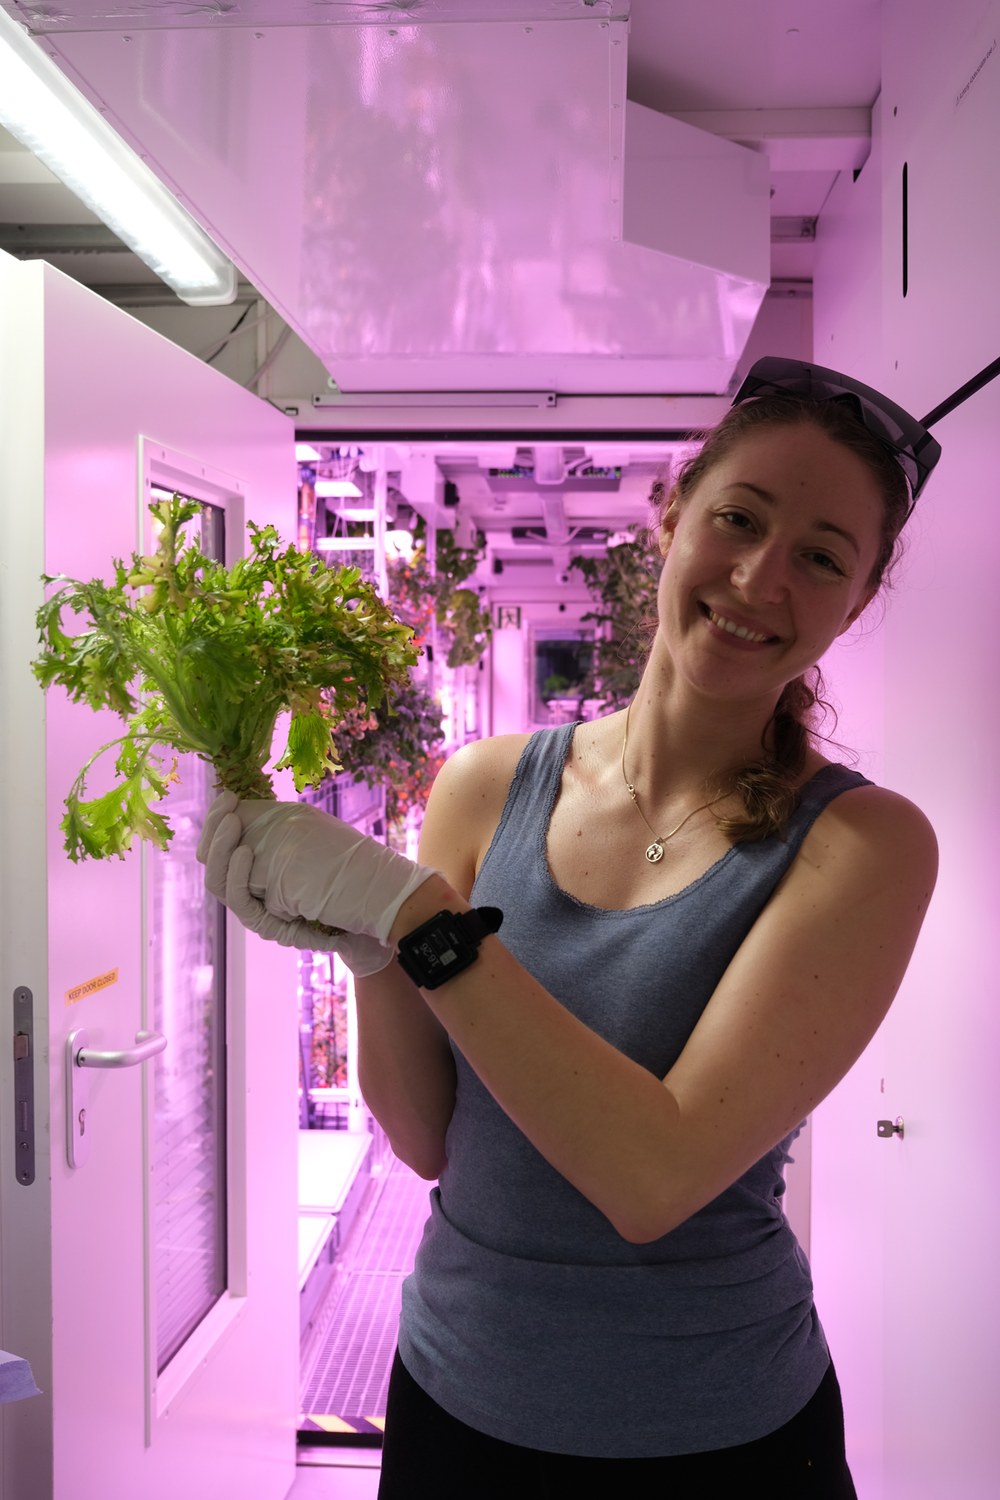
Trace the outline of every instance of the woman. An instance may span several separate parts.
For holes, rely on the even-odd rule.
[[[913,467],[914,437],[879,427],[880,397],[808,366],[778,382],[814,393],[744,395],[679,476],[659,515],[658,628],[632,705],[595,722],[469,744],[442,769],[427,808],[418,867],[305,806],[280,807],[261,819],[225,795],[211,812],[202,845],[209,885],[256,931],[299,946],[317,946],[316,920],[352,934],[335,942],[357,973],[362,1090],[399,1156],[439,1186],[405,1302],[388,1406],[381,1497],[567,1495],[585,1474],[630,1496],[741,1493],[759,1478],[769,1497],[852,1497],[838,1387],[812,1301],[808,1267],[781,1210],[781,1168],[799,1123],[849,1069],[878,1027],[904,974],[935,879],[936,848],[928,823],[908,801],[823,758],[808,734],[809,670],[875,597],[923,473]]]

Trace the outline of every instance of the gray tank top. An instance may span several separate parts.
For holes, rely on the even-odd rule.
[[[408,1371],[439,1405],[475,1429],[523,1446],[595,1457],[649,1457],[701,1451],[751,1441],[789,1421],[813,1394],[829,1364],[828,1350],[815,1313],[808,1265],[782,1211],[783,1168],[793,1133],[719,1196],[661,1239],[639,1246],[624,1241],[600,1212],[547,1163],[502,1111],[455,1048],[457,1097],[446,1145],[448,1164],[431,1196],[431,1213],[412,1274],[404,1284],[399,1349]],[[802,790],[799,806],[781,836],[734,846],[689,887],[657,904],[610,912],[578,901],[555,885],[546,860],[546,832],[575,725],[537,732],[522,753],[496,833],[474,887],[473,901],[503,909],[503,943],[562,1004],[617,1048],[662,1078],[674,1063],[735,952],[790,864],[815,818],[832,799],[866,780],[840,765],[825,766]]]

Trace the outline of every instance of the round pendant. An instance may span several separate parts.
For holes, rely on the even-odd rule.
[[[657,863],[663,858],[664,850],[662,843],[657,839],[646,848],[645,853],[645,857],[648,862],[653,863]]]

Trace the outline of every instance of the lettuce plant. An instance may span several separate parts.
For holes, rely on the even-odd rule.
[[[45,577],[54,590],[36,614],[42,651],[31,667],[44,688],[59,683],[75,701],[116,712],[126,731],[91,756],[71,786],[62,823],[69,858],[123,856],[137,835],[164,849],[172,835],[166,818],[154,808],[176,776],[176,755],[192,752],[213,765],[218,785],[243,797],[274,798],[267,766],[278,716],[290,713],[287,745],[272,769],[291,768],[298,791],[338,769],[331,730],[361,702],[375,708],[406,683],[417,656],[411,628],[399,622],[356,567],[327,568],[310,553],[282,547],[275,528],[248,525],[252,550],[230,568],[206,556],[197,543],[185,540],[184,527],[201,513],[199,503],[176,496],[149,506],[160,527],[155,554],[112,561],[113,581]],[[88,800],[85,780],[98,756],[116,749],[116,784]],[[84,628],[72,635],[64,627],[67,613],[84,617]]]

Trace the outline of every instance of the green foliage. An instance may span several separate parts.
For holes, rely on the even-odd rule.
[[[388,821],[394,824],[402,821],[411,807],[424,805],[443,759],[440,749],[444,741],[441,710],[424,686],[410,679],[393,697],[391,713],[372,713],[362,704],[344,716],[334,732],[334,755],[348,766],[354,782],[363,781],[371,787],[385,786],[386,810]]]
[[[344,996],[330,986],[319,992],[313,991],[313,1014],[310,1052],[311,1074],[307,1087],[345,1087],[348,1083],[348,1071],[347,1008]]]
[[[387,564],[389,594],[398,615],[414,632],[415,643],[421,647],[425,646],[436,609],[434,584],[423,546],[417,546],[410,557],[393,560]]]
[[[590,671],[578,690],[581,698],[596,699],[605,711],[624,708],[635,694],[645,662],[649,638],[655,629],[659,561],[637,542],[614,545],[597,557],[573,557],[570,566],[580,572],[596,607],[582,616],[582,621],[595,623],[595,648]]]
[[[443,626],[448,642],[446,663],[449,668],[477,664],[491,641],[492,623],[489,610],[481,607],[478,592],[461,586],[474,572],[481,555],[480,548],[464,549],[457,546],[453,530],[439,530],[436,535],[436,613],[438,624]]]
[[[437,576],[442,583],[452,588],[457,587],[471,577],[475,570],[482,554],[480,548],[461,548],[456,543],[454,531],[450,529],[438,529],[435,535],[435,556]],[[479,539],[482,545],[483,538],[480,532]]]
[[[443,759],[444,736],[441,709],[422,684],[410,680],[393,695],[389,713],[369,704],[363,695],[357,706],[343,716],[334,733],[334,756],[349,767],[353,780],[374,787],[385,786],[387,819],[391,825],[399,825],[412,807],[423,807]],[[492,633],[489,612],[481,609],[477,592],[461,586],[474,572],[480,554],[475,550],[456,547],[453,531],[436,532],[436,571],[432,574],[424,545],[418,545],[410,558],[389,563],[389,590],[397,615],[412,628],[416,645],[425,644],[433,622],[437,622],[448,668],[477,663],[485,651]]]
[[[448,646],[446,665],[450,668],[477,664],[485,652],[491,638],[492,624],[489,611],[481,607],[478,594],[472,588],[455,589],[438,607],[438,620],[444,627]]]
[[[410,628],[400,623],[354,566],[331,570],[292,546],[281,552],[277,530],[248,523],[252,551],[229,568],[205,556],[195,542],[184,546],[184,527],[200,513],[199,503],[177,496],[149,507],[161,527],[155,554],[113,561],[113,582],[45,578],[58,586],[36,615],[42,652],[31,666],[43,688],[60,683],[72,700],[117,713],[127,730],[89,760],[70,789],[63,826],[70,858],[122,856],[137,835],[165,848],[172,831],[150,805],[162,797],[174,772],[163,770],[159,751],[192,752],[214,765],[219,785],[245,797],[274,796],[266,769],[278,715],[291,712],[288,744],[273,769],[291,768],[298,790],[341,768],[334,757],[330,729],[359,703],[376,710],[394,688],[404,686],[417,656]],[[86,801],[86,777],[97,756],[116,746],[118,783],[104,795]],[[85,629],[73,636],[63,629],[64,611],[88,618]]]
[[[474,572],[481,555],[479,550],[457,547],[452,530],[439,530],[436,534],[435,570],[432,574],[424,545],[418,545],[410,559],[392,565],[389,572],[391,596],[402,617],[412,624],[419,638],[423,637],[433,616],[441,630],[441,645],[446,651],[446,663],[449,668],[477,664],[487,649],[492,635],[492,623],[489,611],[481,607],[479,595],[474,589],[462,586]]]

